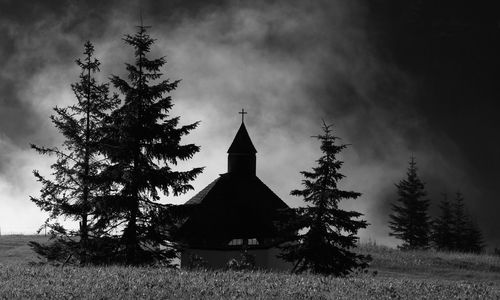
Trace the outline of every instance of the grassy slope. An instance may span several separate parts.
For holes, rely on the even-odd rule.
[[[446,280],[465,280],[487,282],[492,282],[496,287],[500,289],[500,257],[486,254],[479,255],[460,253],[453,253],[429,251],[410,251],[404,252],[383,246],[363,245],[358,251],[364,254],[371,254],[374,258],[369,271],[377,271],[378,275],[383,277],[430,278]]]
[[[0,264],[16,264],[23,263],[31,261],[38,261],[37,257],[28,245],[28,241],[34,241],[42,243],[48,239],[46,236],[40,235],[34,235],[30,236],[26,235],[5,235],[0,237]]]
[[[160,268],[92,267],[87,268],[39,266],[30,266],[26,262],[36,258],[25,244],[34,237],[0,237],[0,298],[68,298],[72,297],[85,298],[213,298],[248,298],[305,299],[309,298],[378,299],[400,298],[444,299],[457,298],[500,299],[500,258],[491,256],[432,252],[403,252],[379,246],[362,246],[360,252],[369,253],[375,258],[367,274],[356,275],[346,279],[328,278],[309,275],[298,276],[260,272],[239,273],[235,272],[185,271]],[[35,237],[41,241],[45,237]]]

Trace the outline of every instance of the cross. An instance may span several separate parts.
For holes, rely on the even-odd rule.
[[[138,28],[142,30],[143,30],[151,28],[151,26],[145,25],[144,26],[143,19],[143,14],[142,3],[140,3],[140,26],[135,26]]]
[[[143,27],[143,23],[142,8],[142,4],[140,7],[140,21],[141,25],[139,26]]]
[[[242,123],[244,123],[244,115],[247,114],[249,114],[243,110],[245,109],[242,109],[241,112],[238,113],[242,115]]]

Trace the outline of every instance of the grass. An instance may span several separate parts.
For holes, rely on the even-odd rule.
[[[401,251],[383,246],[372,245],[362,245],[358,250],[360,253],[372,255],[373,259],[370,268],[371,271],[376,271],[380,276],[387,277],[426,278],[431,278],[447,280],[468,280],[478,282],[492,282],[496,287],[500,289],[500,257],[492,255],[482,254],[481,255],[466,253],[440,252],[430,250],[428,251]]]
[[[306,275],[300,276],[259,272],[229,272],[183,271],[160,268],[95,267],[79,268],[73,267],[59,268],[47,266],[42,267],[9,265],[0,267],[0,297],[11,299],[15,298],[60,299],[77,298],[96,299],[117,298],[121,299],[154,298],[181,299],[238,299],[242,298],[261,299],[390,299],[394,298],[429,299],[448,299],[459,298],[491,299],[500,297],[500,293],[485,283],[458,282],[432,279],[412,279],[360,276],[344,279]]]
[[[0,264],[20,264],[32,261],[33,262],[39,261],[38,260],[36,255],[28,245],[28,241],[44,242],[49,238],[42,235],[4,235],[0,237]]]
[[[34,237],[0,237],[0,299],[23,298],[52,299],[83,298],[115,299],[146,298],[191,299],[401,299],[500,299],[500,258],[495,256],[421,251],[403,252],[385,247],[372,245],[363,245],[358,251],[373,255],[373,262],[367,273],[354,275],[348,278],[337,278],[308,275],[293,275],[280,273],[216,271],[189,271],[160,268],[137,268],[113,266],[109,267],[59,267],[32,265],[27,262],[36,260],[26,243]],[[44,237],[37,236],[38,241],[43,241]]]

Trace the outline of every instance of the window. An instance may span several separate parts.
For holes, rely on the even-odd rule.
[[[252,238],[250,239],[233,239],[227,244],[230,246],[248,245],[259,245],[257,238]]]
[[[227,244],[233,246],[238,245],[242,245],[243,243],[243,239],[234,239],[232,240]]]
[[[248,239],[248,245],[259,245],[259,243],[257,239],[255,238],[251,238],[253,239]]]

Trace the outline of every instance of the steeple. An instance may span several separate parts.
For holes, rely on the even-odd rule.
[[[241,113],[242,115],[242,122],[238,131],[234,139],[227,152],[228,154],[228,173],[236,173],[250,175],[256,175],[256,154],[257,152],[251,140],[247,130],[244,123],[244,114],[247,114],[243,109]]]

